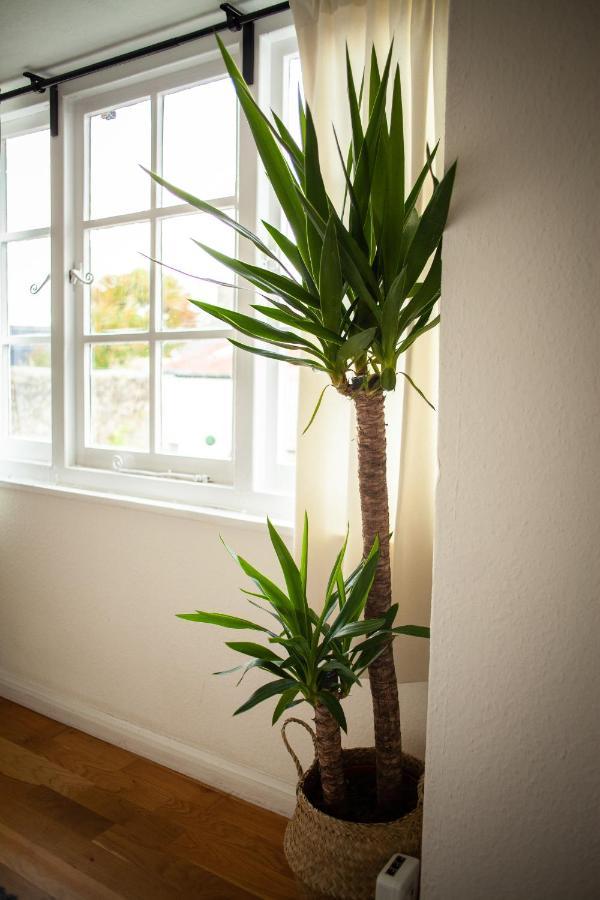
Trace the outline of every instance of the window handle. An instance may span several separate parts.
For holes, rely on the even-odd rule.
[[[84,274],[82,271],[82,266],[80,263],[79,266],[75,266],[69,270],[69,281],[72,285],[76,285],[78,283],[89,285],[93,283],[94,279],[93,274],[89,272]]]
[[[35,283],[31,284],[29,290],[31,295],[37,295],[43,288],[50,279],[50,273],[48,273],[41,283]]]

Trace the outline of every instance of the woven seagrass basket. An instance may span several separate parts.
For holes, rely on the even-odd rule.
[[[378,873],[393,853],[399,852],[420,858],[422,825],[422,782],[424,769],[422,761],[403,753],[403,769],[405,778],[413,782],[418,801],[414,810],[401,818],[390,822],[369,824],[349,822],[329,816],[314,806],[305,792],[305,786],[318,778],[318,763],[316,759],[305,772],[287,740],[285,729],[292,722],[302,725],[314,737],[314,733],[306,723],[298,719],[287,719],[282,729],[283,740],[295,763],[299,777],[296,808],[284,835],[284,852],[304,897],[316,900],[331,898],[338,900],[372,900],[375,895],[375,884]],[[374,748],[356,748],[343,751],[345,768],[349,770],[355,767],[374,766]]]

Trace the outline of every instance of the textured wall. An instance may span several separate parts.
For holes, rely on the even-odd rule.
[[[452,0],[450,18],[446,160],[460,156],[453,222],[446,238],[440,368],[439,482],[432,629],[423,891],[424,900],[591,900],[600,896],[600,778],[598,765],[600,676],[600,485],[599,352],[600,346],[599,245],[600,225],[598,48],[600,44],[600,8],[596,2]]]
[[[264,533],[239,525],[221,526],[183,517],[0,487],[0,694],[2,674],[40,686],[66,704],[72,701],[188,744],[230,763],[242,765],[292,784],[296,774],[281,742],[278,729],[271,728],[272,704],[267,703],[234,720],[231,713],[262,680],[259,673],[249,673],[244,685],[236,689],[236,677],[215,678],[210,673],[238,664],[240,657],[223,646],[226,632],[176,619],[174,613],[204,608],[245,615],[252,611],[238,590],[246,581],[219,542],[219,530],[228,543],[258,566],[275,574],[272,551]],[[407,750],[423,756],[427,689],[425,683],[400,685]],[[370,696],[367,685],[349,699],[349,745],[371,742]],[[309,741],[293,735],[307,760]]]

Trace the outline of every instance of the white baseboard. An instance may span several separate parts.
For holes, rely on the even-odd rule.
[[[230,762],[193,746],[136,725],[59,694],[39,685],[0,670],[0,695],[6,698],[89,734],[137,754],[227,793],[287,816],[291,815],[295,802],[295,791],[291,785],[245,766]]]

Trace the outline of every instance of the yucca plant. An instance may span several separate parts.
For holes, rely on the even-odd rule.
[[[358,90],[347,59],[348,114],[353,136],[346,154],[338,147],[346,185],[343,207],[337,211],[327,192],[319,163],[319,147],[310,108],[299,102],[301,141],[299,145],[276,114],[271,122],[255,102],[231,56],[219,40],[219,47],[269,180],[293,234],[293,239],[269,223],[264,223],[271,245],[221,211],[154,175],[155,180],[184,201],[222,221],[254,245],[269,263],[255,266],[200,244],[204,251],[250,283],[268,302],[254,304],[255,317],[195,300],[191,302],[259,344],[230,341],[236,346],[251,353],[323,372],[336,389],[355,403],[364,552],[367,556],[377,535],[380,541],[379,563],[366,610],[370,619],[387,618],[392,607],[384,402],[385,391],[394,390],[401,356],[420,336],[436,326],[440,317],[433,314],[440,295],[442,235],[447,218],[455,173],[455,163],[439,182],[431,170],[437,147],[427,154],[427,161],[409,192],[405,190],[404,131],[399,68],[390,80],[391,50],[381,72],[373,50],[369,73]],[[400,720],[396,674],[390,647],[371,661],[369,672],[374,711],[378,795],[381,807],[392,807],[398,800],[402,772]],[[428,177],[432,182],[432,194],[421,215],[417,207]]]
[[[234,629],[257,631],[267,642],[234,641],[226,642],[228,647],[249,659],[242,664],[216,674],[222,675],[241,671],[240,683],[250,669],[258,668],[276,677],[256,689],[234,714],[242,713],[269,699],[279,696],[272,719],[274,725],[286,710],[306,701],[314,710],[317,749],[324,805],[331,812],[343,815],[346,805],[346,786],[342,758],[340,729],[347,730],[346,718],[341,703],[367,668],[388,646],[396,634],[428,635],[428,629],[415,626],[392,626],[398,607],[393,607],[382,617],[361,619],[374,578],[379,556],[379,542],[376,538],[368,554],[346,579],[343,575],[347,538],[337,556],[328,580],[322,605],[318,610],[311,608],[307,596],[308,552],[308,519],[305,515],[300,565],[296,564],[284,541],[271,522],[267,520],[269,535],[286,585],[282,588],[227,546],[229,552],[253,585],[253,591],[243,590],[251,604],[269,613],[277,624],[271,628],[251,620],[216,612],[197,611],[178,615],[182,619]]]

